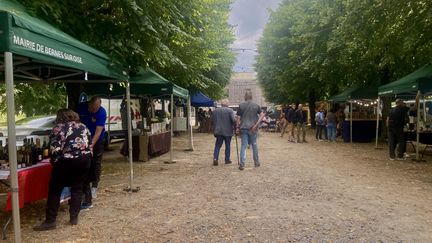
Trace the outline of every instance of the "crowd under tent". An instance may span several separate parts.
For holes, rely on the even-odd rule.
[[[46,83],[51,82],[95,82],[99,83],[127,81],[128,77],[126,73],[103,53],[84,44],[47,23],[28,14],[23,6],[12,1],[2,0],[0,6],[0,79],[5,80],[7,105],[8,148],[10,171],[9,175],[12,198],[12,214],[14,229],[14,242],[21,242],[18,177],[17,162],[15,118],[14,81],[31,83],[36,82]]]
[[[403,99],[412,99],[418,94],[423,102],[425,102],[425,97],[432,93],[432,63],[429,63],[415,71],[400,79],[385,85],[378,87],[378,91],[379,99],[380,101],[380,97],[387,96],[395,97]],[[415,128],[416,138],[416,156],[415,160],[419,160],[419,149],[418,149],[420,142],[420,133],[425,133],[422,128],[421,125],[432,121],[423,120],[427,117],[426,115],[420,116],[421,108],[420,101],[417,106],[417,117],[420,119],[417,119]],[[378,133],[376,136],[376,148],[378,145]],[[426,107],[426,104],[423,104],[423,107]],[[379,119],[377,116],[377,125]]]
[[[335,103],[344,103],[348,102],[349,106],[345,110],[346,117],[350,119],[345,119],[344,124],[343,136],[345,142],[370,142],[374,137],[375,125],[375,121],[374,117],[378,110],[376,109],[377,105],[377,87],[375,86],[364,87],[360,86],[354,86],[347,89],[341,93],[331,97],[328,102]]]

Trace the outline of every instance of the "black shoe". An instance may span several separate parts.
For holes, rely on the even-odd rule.
[[[228,160],[230,161],[225,161],[225,164],[232,164],[232,161]]]
[[[70,219],[69,223],[72,225],[77,225],[78,223],[78,217],[70,217]]]
[[[213,162],[213,166],[218,166],[218,160],[215,160],[214,158]]]
[[[255,167],[260,167],[260,163],[256,163],[258,164],[255,164]]]
[[[43,223],[34,227],[33,228],[34,231],[41,231],[52,230],[56,228],[56,223],[54,222],[50,222],[52,223],[45,221]]]
[[[239,170],[244,170],[244,166],[239,166]]]

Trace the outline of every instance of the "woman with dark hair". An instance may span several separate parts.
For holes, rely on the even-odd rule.
[[[89,131],[84,124],[80,123],[78,114],[69,109],[60,109],[57,114],[56,124],[52,130],[50,137],[50,142],[51,162],[53,167],[49,184],[49,190],[46,211],[46,218],[43,223],[33,228],[36,231],[50,230],[56,228],[56,218],[60,202],[61,193],[64,187],[71,186],[70,215],[70,224],[75,225],[78,223],[78,216],[81,205],[83,182],[87,176],[91,160],[91,151],[90,147],[91,141],[91,136]]]

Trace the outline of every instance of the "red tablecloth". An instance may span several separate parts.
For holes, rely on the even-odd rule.
[[[24,204],[38,201],[47,198],[48,194],[48,188],[52,168],[51,164],[46,162],[41,162],[37,166],[21,169],[18,172],[19,196],[19,207],[22,208]],[[5,209],[5,211],[10,211],[12,207],[12,197],[11,192],[9,192]]]

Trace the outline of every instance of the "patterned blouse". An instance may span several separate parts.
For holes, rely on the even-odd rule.
[[[73,159],[87,157],[91,156],[90,143],[91,145],[91,135],[89,131],[84,124],[77,122],[69,122],[67,123],[59,123],[54,126],[50,135],[50,147],[52,163],[56,162],[60,159]]]

